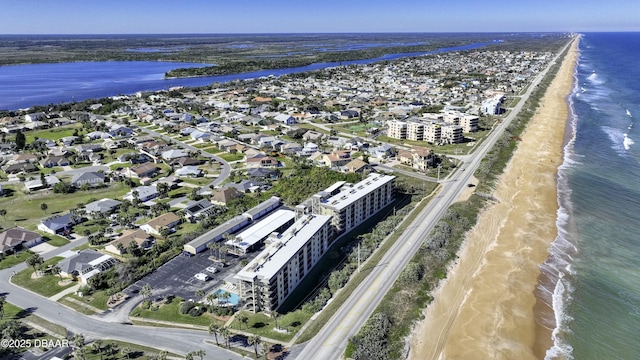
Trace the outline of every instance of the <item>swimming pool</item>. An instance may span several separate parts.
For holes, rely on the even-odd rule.
[[[215,299],[220,299],[220,304],[228,303],[234,306],[238,304],[240,299],[238,295],[236,294],[223,289],[219,289],[213,293],[213,295],[217,298]],[[222,293],[223,293],[226,292],[230,294],[231,296],[227,299],[226,300],[220,297]]]

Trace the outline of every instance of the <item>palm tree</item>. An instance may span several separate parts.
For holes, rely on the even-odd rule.
[[[4,307],[6,300],[6,296],[2,295],[0,295],[0,320],[2,320],[4,316],[5,312],[4,311]]]
[[[190,352],[185,355],[185,360],[194,360],[194,358],[195,352]]]
[[[211,305],[209,306],[213,306],[213,302],[215,298],[215,296],[211,293],[206,296],[206,301]]]
[[[211,323],[213,324],[210,324],[208,330],[210,335],[214,335],[216,343],[216,345],[219,345],[218,338],[218,334],[220,334],[221,330],[219,325],[215,324]]]
[[[214,250],[219,249],[219,245],[220,246],[217,242],[212,242],[208,244],[207,243],[207,248],[211,250],[212,257],[213,255]]]
[[[230,346],[230,342],[231,332],[227,326],[224,326],[220,331],[220,335],[224,337],[225,339],[227,348],[231,347]]]
[[[122,355],[128,359],[129,359],[130,354],[132,350],[128,347],[125,347],[121,349],[121,351]]]
[[[103,353],[102,349],[103,341],[98,339],[99,340],[95,340],[92,345],[92,350],[93,348],[94,352],[98,352],[100,355],[100,360],[104,359],[103,358]]]
[[[141,289],[139,293],[143,296],[143,301],[147,299],[148,296],[150,298],[152,293],[152,289],[150,285],[151,284],[145,284]]]
[[[201,359],[199,360],[203,360],[203,359],[206,354],[207,353],[203,350],[201,349],[196,351],[195,350],[194,355],[199,357]]]
[[[203,297],[205,293],[203,289],[198,289],[195,291],[195,295],[198,299],[199,298]]]
[[[256,335],[250,335],[247,340],[249,345],[253,345],[256,356],[257,358],[258,356],[258,345],[262,342],[260,336]]]
[[[59,275],[60,279],[61,282],[62,280],[61,270],[60,266],[56,265],[51,268],[52,273]]]
[[[229,292],[225,291],[224,290],[221,294],[221,298],[226,302],[231,298],[231,294]]]
[[[242,324],[248,325],[248,316],[244,314],[241,314],[237,317],[240,324],[240,329],[242,329]]]
[[[77,359],[85,360],[86,358],[86,349],[83,345],[82,347],[78,347],[75,352],[75,356],[73,356],[79,358]]]
[[[6,222],[6,218],[7,210],[3,209],[0,209],[0,216],[4,216],[3,217]]]
[[[34,254],[34,255],[27,259],[26,262],[28,266],[32,266],[34,268],[34,272],[38,271],[37,270],[37,267],[43,263],[44,261],[42,257],[38,254]]]
[[[46,210],[48,209],[48,205],[45,203],[41,203],[40,206],[41,210],[46,214]]]
[[[276,330],[279,329],[278,324],[278,319],[281,318],[282,314],[281,314],[276,311],[272,311],[271,317],[272,316],[275,322],[275,326]]]

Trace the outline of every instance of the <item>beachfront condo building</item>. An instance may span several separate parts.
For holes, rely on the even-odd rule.
[[[331,222],[337,235],[349,231],[366,220],[393,201],[393,182],[396,176],[374,173],[372,173],[363,180],[355,184],[345,183],[337,189],[333,189],[331,196],[320,196],[319,201],[319,213],[331,216]]]
[[[269,313],[276,310],[290,295],[313,267],[327,251],[334,236],[331,225],[331,215],[304,214],[299,217],[293,225],[281,234],[273,234],[267,241],[268,243],[265,250],[235,275],[240,295],[244,303],[244,309],[254,312],[263,311]]]

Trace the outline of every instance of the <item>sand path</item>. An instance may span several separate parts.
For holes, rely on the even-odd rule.
[[[566,96],[571,93],[577,50],[577,40],[563,62],[558,74],[548,89],[536,114],[528,126],[512,159],[500,179],[494,195],[500,202],[489,206],[481,215],[477,224],[468,236],[457,263],[435,294],[435,299],[425,312],[426,318],[416,328],[412,337],[410,359],[536,359],[544,357],[544,352],[551,346],[550,331],[536,325],[534,309],[536,302],[534,292],[540,272],[539,267],[548,256],[547,249],[556,236],[557,186],[557,168],[561,164],[563,140],[568,114]]]

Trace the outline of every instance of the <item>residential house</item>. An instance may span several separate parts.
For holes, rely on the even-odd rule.
[[[203,162],[202,160],[188,157],[179,157],[181,158],[174,159],[171,163],[172,165],[181,167],[190,166],[197,166],[202,164]]]
[[[199,177],[203,175],[203,174],[202,170],[197,167],[199,166],[188,165],[190,166],[184,166],[174,172],[174,175],[178,177]]]
[[[204,216],[208,216],[215,213],[216,207],[212,203],[205,199],[197,201],[191,201],[187,203],[184,209],[185,216],[189,221],[194,222],[199,218]]]
[[[90,153],[95,153],[104,151],[104,147],[100,144],[81,144],[74,147],[79,154]]]
[[[161,157],[166,160],[172,160],[184,157],[188,157],[189,153],[188,152],[181,149],[171,149],[164,152],[162,152]]]
[[[301,151],[302,151],[303,147],[301,144],[294,142],[291,142],[283,144],[280,146],[280,150],[282,153],[289,154],[295,154]]]
[[[202,142],[207,141],[209,140],[211,136],[209,133],[203,132],[199,130],[194,130],[196,131],[191,132],[189,136],[193,139],[193,140]]]
[[[74,175],[71,181],[71,185],[77,187],[81,187],[85,185],[93,187],[104,184],[105,180],[105,176],[104,173],[100,172],[91,171],[87,171],[79,174]]]
[[[351,161],[351,152],[347,150],[342,150],[338,151],[335,151],[329,154],[323,155],[323,160],[324,164],[330,168],[337,168],[345,165]]]
[[[245,180],[247,179],[243,180],[239,183],[233,183],[233,182],[225,184],[225,188],[231,187],[236,189],[241,192],[245,193],[258,191],[263,185],[264,187],[264,183],[253,180]]]
[[[390,144],[382,144],[382,145],[375,147],[373,147],[369,148],[369,153],[371,157],[376,158],[380,158],[378,159],[384,158],[393,154],[393,150]]]
[[[143,164],[123,169],[123,172],[125,176],[136,178],[153,177],[159,172],[160,168],[153,163],[146,163]]]
[[[278,159],[268,156],[264,154],[259,154],[251,158],[246,158],[246,164],[247,168],[255,168],[274,167],[278,167]]]
[[[291,125],[296,123],[296,121],[294,117],[290,115],[284,114],[279,114],[274,117],[274,120],[285,125]]]
[[[137,197],[133,195],[136,194],[139,201],[144,202],[152,199],[158,196],[159,194],[157,190],[156,186],[139,186],[134,188],[122,198],[126,200],[132,201]]]
[[[11,161],[12,164],[16,164],[33,163],[37,162],[38,158],[36,155],[32,154],[18,154],[14,155]]]
[[[410,151],[402,150],[398,152],[398,158],[401,163],[412,167],[420,171],[426,171],[428,167],[433,167],[435,163],[435,156],[433,150],[419,147],[413,147]]]
[[[367,163],[362,160],[358,159],[353,159],[353,160],[346,164],[345,168],[347,172],[356,173],[367,173],[372,171],[372,167]]]
[[[174,227],[181,222],[181,218],[172,212],[168,212],[153,219],[142,225],[139,228],[150,234],[157,235],[161,235],[162,229],[165,228],[169,229],[172,233],[174,231]]]
[[[63,156],[48,156],[39,162],[41,166],[45,168],[49,168],[57,166],[68,166],[71,164],[69,159],[67,157]]]
[[[324,134],[314,131],[310,130],[306,132],[305,132],[302,137],[305,141],[312,142],[316,142],[320,140],[324,137]]]
[[[31,122],[40,121],[46,119],[46,114],[42,112],[37,112],[39,113],[34,113],[26,114],[25,117],[25,122]]]
[[[36,166],[31,163],[27,162],[28,163],[20,163],[12,164],[8,166],[4,169],[5,173],[10,174],[17,174],[22,172],[26,173],[39,171],[40,170]]]
[[[222,189],[216,190],[212,192],[211,202],[214,204],[225,205],[230,201],[237,198],[243,196],[243,193],[234,188],[224,188]]]
[[[106,271],[112,267],[117,263],[117,260],[112,257],[90,249],[85,249],[72,256],[62,260],[58,264],[61,270],[60,274],[65,277],[78,278],[80,282],[86,284],[89,278],[101,272]]]
[[[27,191],[33,191],[52,187],[61,181],[54,175],[51,174],[44,176],[44,181],[43,183],[42,178],[38,178],[30,181],[24,181],[24,185]]]
[[[29,248],[42,242],[42,236],[36,232],[30,231],[21,227],[14,227],[0,233],[0,254],[7,254],[7,252],[12,252],[14,253],[23,249]]]
[[[54,216],[43,220],[41,222],[37,227],[38,230],[54,235],[59,234],[69,233],[74,225],[81,221],[81,219],[75,215],[71,213],[66,213],[68,214]]]
[[[121,255],[130,247],[132,242],[136,242],[137,246],[145,250],[151,248],[155,242],[154,237],[150,234],[141,229],[132,230],[128,229],[123,231],[122,235],[109,243],[105,247],[105,251],[107,251],[114,254]]]
[[[97,200],[87,204],[84,208],[85,212],[91,216],[98,213],[103,214],[107,214],[111,213],[117,209],[122,203],[120,201],[107,198],[102,198],[104,199]]]

